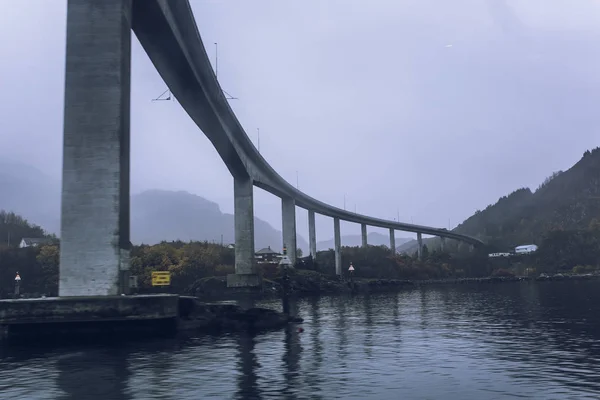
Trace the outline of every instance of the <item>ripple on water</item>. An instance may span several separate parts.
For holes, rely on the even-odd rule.
[[[522,285],[516,284],[420,288],[393,294],[305,299],[298,303],[298,311],[305,320],[303,334],[293,328],[251,336],[247,334],[190,337],[115,345],[111,347],[29,348],[3,348],[0,357],[0,394],[6,399],[256,399],[330,399],[334,398],[355,399],[433,398],[456,399],[536,398],[540,399],[597,398],[600,387],[600,297],[593,284],[577,284],[577,296],[569,295],[576,289],[569,281],[540,285]],[[272,300],[267,305],[278,307]]]

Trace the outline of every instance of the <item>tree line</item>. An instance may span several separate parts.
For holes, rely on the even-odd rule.
[[[516,263],[526,267],[518,271],[514,264],[499,265],[487,258],[488,248],[477,249],[473,252],[458,252],[448,253],[423,247],[421,261],[416,254],[410,255],[402,254],[392,255],[386,246],[342,247],[342,267],[345,275],[351,262],[357,278],[374,279],[435,279],[469,277],[481,277],[505,273],[507,269],[520,274],[526,269],[536,272],[591,272],[600,266],[600,220],[591,218],[586,229],[552,229],[543,235],[537,252],[517,259]],[[184,294],[192,294],[199,281],[212,277],[223,277],[234,272],[235,258],[234,250],[215,243],[174,241],[151,245],[133,246],[131,252],[131,274],[137,276],[141,291],[151,291],[151,271],[170,271],[172,279],[171,291]],[[36,247],[19,248],[16,240],[11,246],[4,245],[0,247],[0,297],[11,297],[14,290],[14,278],[17,271],[22,276],[22,293],[52,296],[57,295],[59,271],[59,242]],[[0,212],[0,233],[10,231],[15,233],[15,238],[45,235],[43,230],[12,213]],[[315,260],[310,257],[301,258],[295,267],[301,269],[308,269],[335,278],[335,254],[333,250],[318,252]],[[265,279],[277,279],[279,272],[276,264],[258,264],[259,271]]]

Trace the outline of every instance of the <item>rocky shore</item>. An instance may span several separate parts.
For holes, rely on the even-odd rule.
[[[494,277],[472,278],[460,278],[416,280],[378,279],[356,279],[352,282],[306,270],[295,270],[290,273],[291,293],[299,296],[351,293],[372,293],[399,290],[399,289],[429,285],[472,284],[492,284],[514,282],[574,280],[583,280],[600,279],[598,275],[587,274],[583,275],[568,275],[558,274],[550,276],[544,275],[537,277]],[[220,277],[211,277],[196,282],[191,289],[193,295],[205,299],[219,299],[230,298],[225,279]],[[281,278],[276,278],[272,280],[264,279],[262,298],[273,298],[282,296]]]
[[[179,297],[179,317],[177,329],[181,331],[189,330],[212,331],[256,331],[282,328],[290,323],[298,323],[302,322],[302,318],[291,316],[271,309],[261,308],[256,308],[244,309],[238,306],[230,304],[213,304],[201,302],[198,298],[186,296]]]

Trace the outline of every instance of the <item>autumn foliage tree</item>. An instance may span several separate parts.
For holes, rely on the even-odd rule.
[[[151,275],[153,271],[171,271],[171,286],[176,292],[183,293],[199,279],[214,276],[223,276],[234,272],[234,250],[219,245],[206,242],[191,242],[187,243],[179,241],[173,242],[163,242],[153,246],[148,245],[134,246],[131,259],[131,275],[138,275],[138,282],[142,290],[151,288]]]

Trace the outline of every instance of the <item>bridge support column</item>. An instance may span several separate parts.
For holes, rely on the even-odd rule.
[[[475,245],[471,244],[469,246],[469,252],[473,252],[474,250],[474,246]]]
[[[422,260],[423,247],[422,240],[422,235],[419,231],[419,233],[417,233],[418,251],[418,259],[421,260]]]
[[[250,177],[243,179],[234,178],[234,218],[235,240],[235,274],[229,274],[227,277],[227,287],[256,287],[261,285],[261,280],[256,270],[256,264],[254,246],[254,226],[253,203],[253,183]]]
[[[367,225],[365,224],[361,224],[361,232],[362,246],[363,248],[367,248],[368,247],[367,230]]]
[[[308,210],[308,218],[309,236],[309,240],[310,254],[314,261],[315,259],[316,261],[316,233],[315,216],[315,212],[310,210]]]
[[[446,238],[444,237],[440,237],[440,251],[443,252],[445,251],[446,243]]]
[[[64,119],[59,292],[59,296],[106,296],[127,293],[129,289],[130,224],[130,84],[131,50],[131,0],[106,0],[99,2],[80,0],[69,0],[67,8],[67,32]]]
[[[335,265],[336,275],[341,276],[342,274],[342,268],[341,245],[340,221],[339,218],[334,218],[334,241],[335,261]]]
[[[395,230],[392,228],[390,228],[389,231],[390,244],[390,248],[392,255],[394,255],[396,254],[395,235]]]
[[[295,265],[297,259],[296,252],[297,247],[296,238],[296,227],[295,204],[294,198],[282,198],[282,223],[283,243],[287,250],[288,257],[293,265]]]

